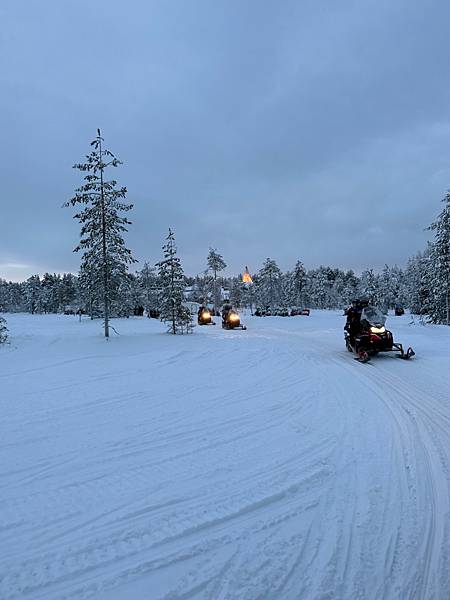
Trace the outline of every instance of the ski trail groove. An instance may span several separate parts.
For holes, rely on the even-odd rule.
[[[155,330],[154,337],[140,335],[141,320],[122,322],[121,328],[130,335],[93,349],[94,339],[78,337],[72,347],[66,346],[63,335],[49,335],[36,367],[33,356],[40,339],[26,320],[27,348],[9,353],[1,375],[6,386],[3,409],[0,514],[0,597],[4,600],[144,600],[150,596],[153,600],[348,600],[446,600],[450,597],[449,554],[450,409],[446,392],[450,383],[447,371],[438,382],[431,361],[404,362],[383,357],[369,365],[358,365],[342,347],[342,333],[337,313],[317,312],[309,319],[245,319],[250,329],[235,334],[212,328],[175,340]],[[417,332],[422,346],[428,332]],[[442,338],[442,356],[448,338]]]

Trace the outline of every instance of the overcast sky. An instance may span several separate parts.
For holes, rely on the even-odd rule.
[[[61,207],[80,182],[80,173],[70,168],[90,150],[89,144],[99,126],[108,145],[125,164],[114,172],[120,184],[128,186],[128,200],[135,205],[127,243],[138,259],[155,263],[160,257],[160,247],[169,226],[173,227],[186,273],[194,275],[204,269],[208,246],[217,247],[229,265],[228,274],[240,272],[246,264],[255,272],[267,256],[275,259],[286,270],[300,258],[309,268],[324,264],[354,269],[380,268],[385,263],[404,265],[408,257],[424,246],[428,235],[423,229],[435,218],[450,181],[450,0],[189,0],[134,1],[2,0],[0,7],[0,69],[1,193],[0,278],[22,280],[33,273],[77,271],[80,257],[72,253],[80,232],[71,209]]]

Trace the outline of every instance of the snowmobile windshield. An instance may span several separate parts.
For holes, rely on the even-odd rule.
[[[386,315],[383,314],[380,309],[372,306],[368,306],[363,309],[361,316],[361,320],[367,321],[370,325],[375,326],[384,326],[386,319]]]

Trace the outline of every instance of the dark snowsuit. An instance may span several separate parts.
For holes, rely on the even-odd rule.
[[[232,306],[228,304],[225,304],[222,310],[222,318],[223,322],[226,322],[228,314],[232,310]]]
[[[350,336],[350,340],[351,344],[354,344],[354,339],[356,334],[360,331],[361,323],[361,315],[363,307],[360,305],[351,305],[346,311],[347,320],[344,329],[348,332]]]

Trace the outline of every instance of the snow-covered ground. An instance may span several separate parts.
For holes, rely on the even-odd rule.
[[[248,331],[223,331],[220,326],[197,328],[193,336],[168,336],[160,323],[145,318],[114,321],[119,334],[107,342],[101,336],[101,323],[61,316],[9,315],[11,345],[0,349],[0,598],[128,600],[448,600],[450,596],[450,327],[410,325],[408,316],[387,321],[399,340],[415,347],[418,356],[409,362],[383,355],[366,365],[355,362],[343,346],[343,317],[337,312],[313,311],[310,317],[247,319]]]

